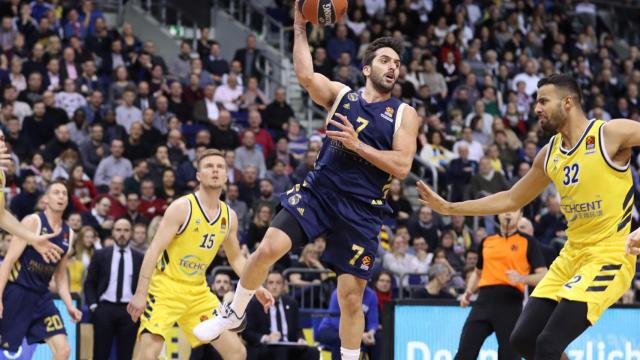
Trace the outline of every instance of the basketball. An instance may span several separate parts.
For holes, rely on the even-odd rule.
[[[313,24],[318,24],[326,26],[334,23],[342,19],[346,12],[348,4],[348,0],[299,0],[299,7],[302,14],[305,19]]]

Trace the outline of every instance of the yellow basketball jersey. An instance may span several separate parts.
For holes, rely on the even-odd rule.
[[[633,206],[633,183],[629,164],[623,167],[615,164],[609,157],[606,151],[603,136],[603,126],[605,122],[601,120],[592,120],[579,140],[572,149],[567,150],[562,147],[562,134],[556,134],[549,142],[549,148],[545,161],[545,172],[553,182],[561,198],[561,209],[568,222],[567,235],[570,243],[575,245],[584,244],[592,244],[608,240],[623,242],[625,237],[629,233]]]
[[[221,244],[226,240],[230,229],[230,209],[223,201],[219,201],[219,212],[213,216],[208,216],[201,205],[197,195],[193,193],[185,196],[175,201],[189,201],[189,211],[183,224],[168,247],[159,258],[156,267],[156,273],[161,273],[182,283],[197,284],[206,283],[205,272],[215,257]]]

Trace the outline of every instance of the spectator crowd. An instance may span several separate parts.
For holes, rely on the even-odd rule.
[[[288,103],[286,89],[278,88],[270,99],[261,89],[263,62],[256,35],[250,35],[232,58],[223,58],[221,44],[213,39],[207,27],[200,30],[197,39],[181,41],[178,54],[171,58],[160,57],[153,42],[139,37],[131,23],[112,28],[92,1],[14,0],[0,2],[0,127],[12,152],[13,164],[6,173],[5,197],[12,213],[21,218],[44,207],[40,196],[49,182],[61,178],[68,180],[71,200],[65,216],[78,238],[69,271],[72,291],[82,293],[84,278],[95,249],[115,245],[111,231],[116,220],[125,216],[133,225],[131,247],[144,253],[169,203],[196,188],[195,158],[208,147],[225,150],[229,181],[223,198],[238,214],[242,249],[245,256],[256,249],[277,209],[280,194],[301,181],[312,168],[323,141],[323,129],[304,129]],[[315,71],[357,89],[365,84],[359,67],[367,44],[380,36],[394,36],[405,42],[399,80],[391,94],[415,107],[423,122],[413,172],[437,186],[438,192],[452,201],[478,198],[507,189],[528,172],[538,150],[548,141],[532,111],[538,79],[556,72],[572,73],[584,93],[584,108],[589,117],[607,120],[622,117],[640,121],[640,49],[610,31],[596,16],[597,6],[588,1],[350,0],[347,18],[333,27],[310,27],[309,36]],[[414,182],[394,179],[387,199],[395,212],[384,221],[375,272],[366,296],[367,323],[363,343],[375,360],[380,340],[380,313],[385,302],[397,297],[456,299],[464,290],[467,277],[477,264],[479,241],[498,230],[494,218],[442,217],[425,206],[417,206],[409,194]],[[280,260],[268,280],[270,288],[290,308],[339,310],[334,292],[335,278],[321,259],[327,242],[320,238]],[[555,189],[551,186],[524,209],[519,229],[540,241],[549,264],[564,245],[566,224]],[[282,325],[250,324],[247,342],[254,347],[283,339]],[[292,23],[290,0],[259,1],[269,14],[285,25]],[[337,322],[329,317],[319,325],[324,335],[320,340],[329,349],[336,348]],[[221,297],[234,289],[232,277],[212,273],[212,290]],[[622,301],[630,303],[640,295],[640,279],[636,279]],[[304,338],[295,325],[289,325],[288,339],[294,342]],[[222,251],[209,269],[228,265]],[[632,170],[638,192],[637,153],[633,153]],[[10,236],[4,236],[4,250]]]

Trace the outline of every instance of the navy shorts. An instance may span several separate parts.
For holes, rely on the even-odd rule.
[[[32,291],[18,285],[8,283],[3,294],[3,315],[0,321],[0,345],[3,349],[15,352],[19,349],[25,336],[29,344],[40,343],[57,334],[66,334],[64,324],[58,310],[54,304],[51,293],[40,293]]]
[[[321,235],[326,235],[327,245],[322,260],[330,265],[338,273],[348,273],[367,280],[371,279],[373,266],[378,248],[384,210],[349,199],[335,192],[318,192],[307,187],[296,185],[293,189],[281,195],[281,205],[296,218],[307,236],[311,241]]]

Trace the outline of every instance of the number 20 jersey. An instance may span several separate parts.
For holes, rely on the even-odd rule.
[[[175,201],[189,201],[189,211],[185,216],[185,221],[170,244],[157,261],[156,268],[156,274],[162,274],[181,283],[197,285],[206,284],[206,270],[215,257],[221,245],[227,237],[230,230],[230,209],[223,201],[219,201],[219,210],[217,214],[207,214],[204,209],[196,193],[191,193]]]
[[[580,139],[572,149],[565,149],[562,145],[562,135],[558,133],[550,139],[548,152],[545,161],[545,172],[553,182],[561,198],[561,209],[568,223],[567,235],[570,243],[574,245],[595,244],[602,241],[614,241],[622,243],[630,232],[634,191],[631,171],[628,163],[624,167],[614,164],[606,152],[603,135],[603,127],[606,123],[601,120],[591,120]]]
[[[326,137],[317,159],[314,170],[307,175],[305,182],[312,190],[321,191],[326,188],[367,204],[381,207],[386,205],[386,197],[392,177],[355,153],[345,148],[340,142]],[[339,123],[343,123],[334,113],[340,113],[347,118],[357,133],[360,141],[378,150],[387,151],[392,149],[394,135],[400,126],[404,109],[407,105],[394,98],[369,104],[358,92],[352,90],[348,87],[344,87],[339,93],[333,107],[329,112],[328,116]],[[336,127],[327,123],[327,130],[340,131]]]

